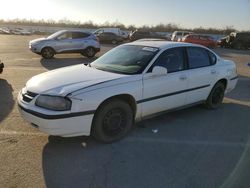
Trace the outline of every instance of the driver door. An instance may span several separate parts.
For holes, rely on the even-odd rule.
[[[137,102],[142,104],[142,117],[175,108],[185,105],[186,101],[186,92],[188,85],[188,76],[186,72],[186,62],[184,54],[184,48],[177,48],[169,49],[165,51],[160,55],[152,66],[148,71],[148,72],[144,74],[143,79],[143,99]],[[154,75],[152,72],[154,66],[162,66],[167,68],[168,72],[166,75]]]

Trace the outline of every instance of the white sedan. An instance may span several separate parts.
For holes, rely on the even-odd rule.
[[[26,85],[20,92],[18,96],[18,104],[20,112],[23,118],[30,122],[37,128],[42,131],[51,135],[57,135],[65,137],[84,135],[92,135],[99,140],[108,143],[118,140],[125,136],[135,122],[157,114],[182,107],[186,107],[194,104],[203,103],[210,109],[218,108],[221,104],[225,93],[231,91],[236,86],[237,80],[237,76],[235,63],[231,61],[223,59],[209,49],[198,45],[183,43],[177,43],[162,41],[152,41],[138,41],[131,43],[121,45],[111,50],[87,66],[83,65],[78,65],[59,69],[51,71],[35,76],[28,81]]]

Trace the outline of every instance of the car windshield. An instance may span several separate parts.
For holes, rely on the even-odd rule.
[[[46,38],[48,39],[53,39],[57,37],[66,31],[62,30],[60,31],[59,31],[55,33],[54,33],[51,35]]]
[[[113,49],[108,52],[102,56],[92,63],[91,64],[92,67],[105,71],[118,73],[123,74],[138,74],[142,72],[155,55],[158,51],[160,49],[153,47],[142,46],[132,45],[123,45],[125,46],[120,46]]]

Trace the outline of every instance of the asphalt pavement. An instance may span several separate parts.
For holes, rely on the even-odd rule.
[[[4,72],[0,76],[0,188],[17,187],[43,187],[54,188],[58,187],[91,188],[228,188],[250,188],[250,182],[250,65],[250,50],[214,49],[221,56],[236,62],[239,76],[239,81],[235,90],[225,97],[222,107],[217,110],[207,110],[201,106],[197,106],[165,114],[136,124],[130,134],[121,141],[111,144],[102,144],[89,137],[61,138],[47,135],[38,131],[22,119],[17,110],[16,98],[19,91],[25,84],[29,78],[37,74],[53,69],[92,61],[78,54],[70,54],[56,55],[54,59],[46,60],[28,50],[28,41],[41,36],[26,36],[0,35],[0,58],[5,64]],[[101,51],[98,56],[113,48],[113,45],[102,45]]]

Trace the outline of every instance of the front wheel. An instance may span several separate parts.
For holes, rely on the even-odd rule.
[[[224,96],[225,90],[225,86],[222,82],[218,82],[218,84],[217,82],[211,91],[205,103],[206,107],[210,109],[216,109],[220,107],[222,103]]]
[[[96,113],[93,121],[91,133],[94,138],[102,142],[106,143],[110,143],[119,140],[125,136],[128,133],[132,126],[134,121],[133,120],[133,113],[131,107],[125,102],[121,100],[116,99],[105,103],[98,109]]]
[[[44,47],[46,48],[42,49],[41,53],[42,57],[46,59],[50,59],[54,57],[55,53],[53,49],[49,47]]]

